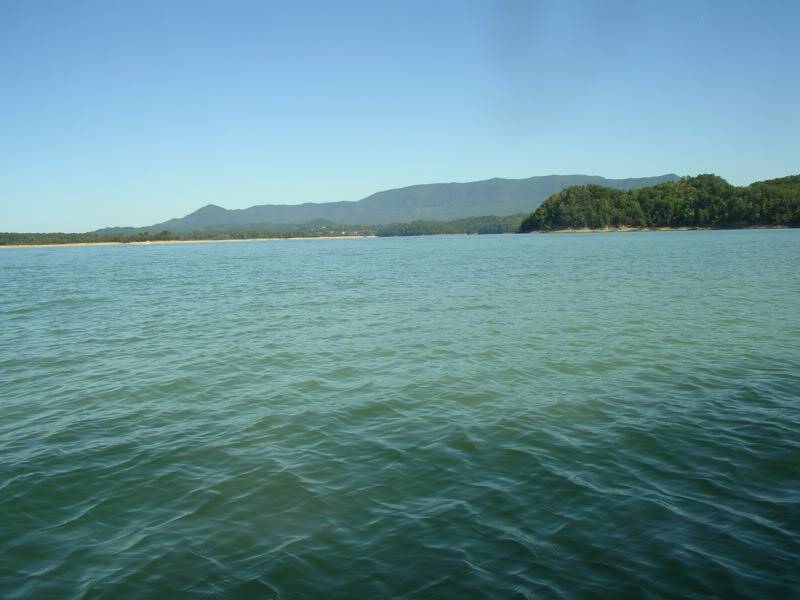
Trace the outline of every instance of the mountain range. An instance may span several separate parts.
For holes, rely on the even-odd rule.
[[[173,219],[144,228],[108,228],[97,231],[103,233],[127,230],[168,230],[177,232],[221,228],[298,224],[325,221],[340,224],[372,225],[409,222],[419,220],[448,220],[487,215],[503,216],[534,211],[547,197],[570,186],[593,184],[624,190],[650,186],[679,179],[675,173],[652,177],[621,179],[609,179],[598,176],[576,175],[560,175],[538,176],[522,179],[507,179],[495,178],[476,182],[423,184],[377,192],[361,200],[291,205],[263,204],[244,209],[227,209],[210,204],[184,217]]]

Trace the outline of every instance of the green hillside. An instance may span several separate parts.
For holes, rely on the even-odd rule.
[[[356,223],[364,225],[379,225],[417,221],[442,221],[489,215],[507,216],[527,212],[537,207],[545,198],[569,186],[593,184],[619,189],[628,189],[652,185],[678,179],[677,175],[670,174],[654,177],[623,179],[608,179],[598,176],[576,175],[560,175],[540,176],[523,179],[507,179],[495,178],[477,182],[424,184],[378,192],[358,201],[319,203],[307,203],[296,205],[264,204],[244,209],[228,210],[212,203],[184,217],[173,219],[144,228],[135,229],[125,228],[127,233],[144,230],[184,232],[223,227],[271,227],[284,224],[305,224],[323,219],[334,223]],[[102,234],[119,233],[117,227],[97,231]]]
[[[646,227],[650,228],[703,227],[726,228],[754,226],[800,226],[800,176],[796,175],[754,183],[745,187],[733,186],[719,176],[705,174],[640,189],[620,190],[594,185],[573,186],[552,195],[524,220],[520,228],[521,232],[582,228],[598,229],[612,227]]]

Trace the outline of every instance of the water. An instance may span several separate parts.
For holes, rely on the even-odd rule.
[[[457,237],[1,250],[0,262],[0,596],[7,598],[321,598],[798,597],[800,587],[800,231],[761,231]]]

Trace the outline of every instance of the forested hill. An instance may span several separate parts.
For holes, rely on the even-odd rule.
[[[600,229],[610,227],[702,227],[800,226],[800,175],[758,182],[745,187],[733,186],[719,176],[705,174],[640,189],[621,190],[595,185],[572,186],[552,195],[522,222],[520,232],[581,228]]]
[[[678,179],[677,175],[670,174],[654,177],[623,179],[608,179],[598,176],[576,175],[557,175],[533,177],[525,179],[494,179],[465,183],[446,183],[426,184],[378,192],[364,199],[353,202],[310,203],[296,205],[258,205],[246,209],[230,210],[211,204],[184,217],[170,220],[141,230],[168,230],[178,232],[225,227],[248,227],[281,224],[303,224],[322,219],[336,223],[358,223],[364,225],[400,223],[422,220],[450,220],[487,215],[505,216],[532,211],[548,196],[569,186],[588,184],[598,184],[618,189],[630,189]],[[95,233],[111,234],[120,232],[113,229],[104,229]],[[122,232],[133,233],[137,229],[127,228]]]

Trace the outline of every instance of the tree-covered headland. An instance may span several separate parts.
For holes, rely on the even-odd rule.
[[[565,189],[551,196],[521,223],[520,232],[568,229],[597,229],[622,227],[641,228],[680,228],[684,227],[725,228],[760,226],[800,226],[800,175],[758,182],[745,187],[733,186],[722,178],[711,174],[704,174],[650,187],[628,190],[620,190],[594,185],[576,186]]]

